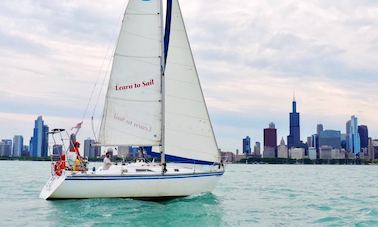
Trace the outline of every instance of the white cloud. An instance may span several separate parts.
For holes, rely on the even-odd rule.
[[[220,145],[229,151],[240,147],[241,137],[249,134],[261,141],[262,130],[270,121],[274,121],[279,129],[280,138],[288,133],[288,115],[292,93],[296,92],[302,123],[302,138],[315,131],[316,123],[322,122],[332,127],[344,130],[345,121],[354,113],[360,118],[360,122],[368,125],[372,136],[378,137],[378,122],[375,115],[378,109],[376,87],[378,79],[378,2],[369,0],[353,1],[300,0],[276,1],[241,0],[237,2],[229,0],[210,1],[192,0],[180,2],[209,108],[214,117],[214,125]],[[0,2],[0,112],[27,114],[26,120],[32,122],[37,114],[52,116],[50,124],[57,122],[66,124],[81,117],[94,83],[98,78],[100,84],[109,67],[110,57],[126,1],[56,0],[27,0],[13,1],[7,0]],[[68,121],[59,121],[60,116]],[[12,131],[9,124],[6,131]]]

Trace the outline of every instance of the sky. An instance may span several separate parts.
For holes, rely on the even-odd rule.
[[[301,140],[316,132],[316,124],[322,123],[325,129],[345,130],[345,123],[353,115],[357,116],[360,124],[368,125],[370,136],[378,139],[378,0],[310,0],[306,1],[296,0],[279,1],[275,0],[239,0],[236,5],[234,0],[205,1],[201,0],[180,0],[182,11],[202,86],[219,147],[223,150],[234,151],[242,147],[242,138],[248,135],[254,142],[263,140],[263,130],[270,122],[274,122],[278,131],[278,142],[289,134],[289,115],[294,92],[297,102],[297,108],[301,115]],[[112,57],[127,0],[1,0],[0,8],[0,138],[12,138],[17,134],[23,135],[25,141],[29,141],[36,117],[41,114],[50,128],[71,128],[85,116],[80,138],[93,137],[89,116],[94,115],[96,129],[101,114],[104,95],[105,79],[110,69]],[[89,104],[88,113],[84,114],[96,81],[98,85]]]

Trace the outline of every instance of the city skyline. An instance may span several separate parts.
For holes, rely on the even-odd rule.
[[[250,134],[252,145],[256,141],[263,141],[261,130],[271,122],[276,124],[278,141],[289,134],[289,120],[287,116],[293,91],[297,94],[296,99],[301,111],[301,140],[306,141],[306,136],[314,134],[317,123],[322,123],[325,129],[337,129],[345,132],[345,122],[353,115],[358,116],[360,125],[368,125],[370,137],[378,138],[378,119],[374,116],[378,109],[376,88],[378,69],[376,62],[378,31],[377,27],[378,15],[373,12],[378,9],[378,3],[370,1],[351,2],[335,1],[292,1],[276,3],[253,1],[243,1],[243,9],[229,1],[222,0],[215,4],[195,0],[181,2],[190,40],[219,147],[225,150],[241,149],[240,138]],[[125,1],[79,1],[39,1],[35,4],[28,1],[17,2],[5,1],[0,3],[0,17],[3,22],[0,28],[0,78],[4,81],[0,85],[0,137],[10,139],[19,134],[24,135],[25,140],[30,137],[35,117],[41,114],[51,128],[69,128],[80,122],[94,83],[100,72],[108,68],[110,54],[115,42]],[[79,136],[80,140],[93,136],[90,122],[87,117]],[[101,112],[101,100],[96,113],[96,126]]]

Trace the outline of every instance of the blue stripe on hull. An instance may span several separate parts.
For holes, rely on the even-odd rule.
[[[223,172],[218,172],[216,173],[196,174],[190,174],[184,175],[186,174],[180,175],[162,175],[142,176],[69,176],[65,179],[68,180],[96,180],[94,181],[103,180],[148,180],[165,179],[169,179],[188,178],[209,177],[214,176],[219,177],[217,176],[221,176],[225,173]]]

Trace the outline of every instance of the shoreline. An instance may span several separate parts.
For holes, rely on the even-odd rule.
[[[230,162],[224,162],[227,164],[252,164],[261,165],[265,164],[278,165],[378,165],[378,160],[354,159],[318,159],[314,160],[306,159],[302,159],[298,160],[294,159],[272,158],[249,158],[247,159],[241,159],[240,161]],[[51,157],[0,157],[0,161],[40,161],[44,162],[51,161]],[[96,159],[89,159],[88,162],[102,162],[103,160],[101,157]],[[120,158],[116,158],[111,161],[116,162],[121,162],[124,161]],[[126,162],[132,161],[134,159],[125,159]]]

